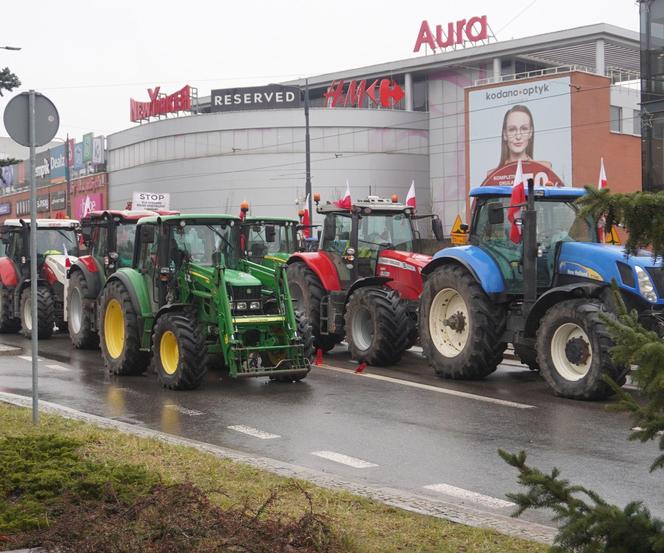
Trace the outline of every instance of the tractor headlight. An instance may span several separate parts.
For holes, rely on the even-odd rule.
[[[261,308],[261,304],[260,301],[253,301],[249,303],[249,309],[252,310],[257,310]]]
[[[247,302],[243,301],[241,302],[236,302],[236,309],[242,311],[247,310]]]
[[[654,285],[650,277],[644,269],[636,265],[635,270],[636,272],[639,290],[642,296],[647,300],[651,302],[657,302],[657,296]]]

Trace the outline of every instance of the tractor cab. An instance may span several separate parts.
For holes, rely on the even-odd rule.
[[[242,221],[242,240],[244,253],[247,259],[256,263],[272,266],[285,263],[291,253],[301,250],[301,241],[298,235],[299,222],[295,219],[280,217],[270,217],[248,216]]]
[[[506,287],[506,292],[521,293],[523,286],[523,241],[521,237],[522,222],[519,215],[513,223],[508,217],[511,199],[512,187],[496,186],[489,186],[472,189],[469,195],[475,200],[471,224],[469,242],[490,256],[499,268]],[[584,194],[584,190],[577,188],[535,188],[535,207],[537,214],[536,242],[537,246],[537,289],[549,289],[554,283],[556,276],[556,260],[563,242],[598,242],[596,226],[590,217],[581,217],[575,201]]]

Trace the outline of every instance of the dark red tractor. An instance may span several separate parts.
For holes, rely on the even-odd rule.
[[[416,253],[420,234],[416,227],[416,220],[430,218],[432,231],[437,240],[443,240],[442,223],[436,215],[416,215],[412,207],[398,203],[396,197],[389,200],[371,196],[365,200],[354,202],[349,209],[329,203],[317,206],[317,212],[325,216],[319,251],[294,253],[289,257],[287,271],[290,290],[297,309],[305,313],[311,322],[315,338],[315,347],[328,351],[345,338],[353,359],[373,365],[398,363],[404,351],[413,345],[417,338],[417,305],[423,286],[420,270],[431,260],[431,256]]]

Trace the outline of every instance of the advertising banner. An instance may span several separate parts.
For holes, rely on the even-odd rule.
[[[37,212],[42,213],[50,211],[50,207],[49,196],[48,194],[44,195],[37,196]]]
[[[468,179],[471,188],[480,185],[513,185],[518,159],[522,161],[524,180],[534,178],[536,186],[572,186],[570,77],[523,82],[517,81],[499,86],[469,90],[466,95],[468,119],[466,156],[469,169]]]
[[[138,192],[134,192],[132,199],[132,209],[137,210],[170,210],[170,193],[158,193]]]
[[[31,201],[28,199],[24,199],[16,201],[16,215],[19,216],[30,214],[31,208]]]
[[[91,211],[105,209],[103,202],[103,195],[100,193],[91,193],[89,194],[83,194],[73,197],[72,204],[73,217],[79,220]]]
[[[74,147],[74,167],[73,165],[74,170],[79,171],[84,168],[83,153],[83,143],[76,143]]]
[[[15,183],[18,187],[24,186],[26,183],[26,164],[22,161],[17,164],[15,173],[14,177]]]
[[[66,169],[65,148],[64,144],[49,150],[50,156],[50,172],[49,179],[52,184],[55,184],[65,182],[66,178]]]
[[[92,160],[93,164],[103,164],[105,161],[104,143],[104,139],[103,135],[98,137],[94,137],[93,141],[92,150]]]
[[[93,141],[93,133],[88,133],[83,135],[83,163],[92,161]]]
[[[267,86],[257,87],[218,89],[211,91],[211,112],[270,109],[297,108],[303,106],[299,87],[272,84]]]
[[[5,166],[1,168],[0,177],[0,185],[4,189],[8,189],[14,185],[14,166]]]
[[[11,213],[11,203],[9,202],[3,202],[5,203],[0,203],[0,216],[3,215],[7,215]]]
[[[68,167],[73,169],[74,165],[74,158],[75,144],[75,139],[69,139],[68,142],[67,157],[68,155]]]
[[[50,206],[52,211],[64,211],[66,207],[66,196],[65,191],[59,191],[57,192],[52,192],[50,195]]]
[[[36,154],[34,172],[37,187],[46,185],[50,183],[50,154],[48,150],[47,151]]]

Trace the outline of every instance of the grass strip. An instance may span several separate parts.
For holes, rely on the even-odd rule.
[[[537,553],[547,551],[547,546],[500,534],[402,510],[348,493],[320,488],[306,482],[282,477],[187,447],[170,445],[154,439],[141,438],[54,415],[43,414],[40,427],[32,426],[29,410],[0,403],[0,459],[5,460],[6,443],[27,444],[22,460],[12,459],[20,469],[8,477],[22,489],[25,502],[19,514],[16,509],[20,502],[16,493],[7,496],[7,489],[18,489],[0,483],[0,534],[10,539],[31,527],[56,529],[57,539],[64,540],[71,527],[43,517],[44,511],[57,518],[86,520],[88,501],[104,502],[103,528],[111,529],[103,541],[117,539],[117,530],[129,527],[138,534],[136,539],[158,544],[160,540],[191,539],[191,517],[176,518],[187,509],[198,508],[209,527],[218,527],[222,522],[229,525],[228,536],[240,526],[261,520],[260,536],[275,538],[266,551],[282,551],[275,542],[302,544],[311,549],[290,549],[294,551],[324,551],[344,553],[404,552]],[[243,549],[222,548],[202,538],[191,551],[232,551]],[[126,540],[125,545],[115,542],[113,551],[160,550],[166,549],[137,547],[137,541]],[[55,450],[64,462],[47,463]],[[173,511],[165,512],[163,507],[176,500]],[[40,454],[38,444],[51,454]],[[0,478],[4,464],[0,460]],[[67,497],[66,504],[56,502]],[[304,528],[306,536],[297,534]]]

